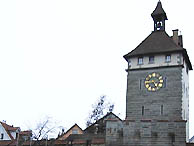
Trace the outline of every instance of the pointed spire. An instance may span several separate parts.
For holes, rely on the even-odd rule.
[[[151,15],[154,21],[154,31],[159,30],[165,30],[165,20],[169,20],[167,18],[167,16],[163,8],[162,9],[162,4],[160,0],[159,0],[157,5],[155,9]]]
[[[162,9],[162,4],[160,0],[159,1],[155,9],[151,15],[153,19],[156,17],[164,17],[164,20],[168,20],[167,17],[167,16],[163,8]]]

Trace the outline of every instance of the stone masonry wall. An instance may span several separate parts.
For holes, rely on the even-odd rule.
[[[124,130],[123,132],[124,134],[123,139],[124,137],[123,144],[126,146],[185,146],[186,142],[185,141],[185,121],[155,121],[143,120],[139,122],[126,122],[124,125]]]
[[[181,120],[182,118],[182,108],[181,110],[182,104],[182,67],[171,67],[152,69],[147,69],[129,71],[128,74],[127,86],[126,111],[126,118],[132,120],[150,119],[171,120]],[[164,83],[162,88],[157,91],[153,92],[148,91],[145,87],[144,83],[146,76],[154,72],[159,73],[165,79],[165,83]],[[142,115],[142,106],[144,106],[144,115]],[[163,106],[163,112],[161,115],[161,106]]]
[[[163,120],[157,121],[144,120],[137,122],[139,121],[129,121],[127,120],[122,123],[109,121],[107,123],[106,144],[106,146],[184,146],[186,145],[185,138],[185,121],[168,121]],[[114,129],[114,132],[110,133],[110,129]]]

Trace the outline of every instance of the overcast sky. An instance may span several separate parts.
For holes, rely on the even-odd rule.
[[[122,56],[131,51],[153,31],[153,23],[151,15],[157,4],[158,0],[95,0],[32,0],[19,0],[15,1],[5,0],[0,2],[0,101],[0,120],[6,120],[8,124],[19,126],[24,130],[35,125],[42,117],[46,115],[52,117],[67,129],[76,123],[85,129],[85,121],[93,103],[102,95],[106,95],[107,99],[115,103],[115,114],[119,114],[123,120],[125,116],[125,109],[127,74],[125,70],[127,67],[127,63]],[[193,39],[194,31],[194,22],[192,21],[194,12],[193,6],[194,0],[162,0],[163,7],[167,14],[166,30],[169,35],[173,35],[171,30],[176,29],[180,29],[183,36],[184,49],[186,48],[192,63],[194,63]],[[194,73],[190,71],[190,138],[194,133]]]

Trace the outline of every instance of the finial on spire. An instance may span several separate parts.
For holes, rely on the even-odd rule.
[[[161,30],[165,30],[165,20],[169,20],[167,18],[167,16],[163,8],[162,7],[161,1],[159,0],[157,5],[155,9],[151,15],[154,21],[154,31]]]

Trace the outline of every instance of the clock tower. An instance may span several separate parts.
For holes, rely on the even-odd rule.
[[[178,34],[178,30],[173,30],[173,36],[171,37],[165,32],[165,21],[167,20],[167,16],[160,1],[159,1],[155,9],[151,15],[154,22],[154,31],[133,50],[124,56],[125,60],[128,62],[127,77],[126,111],[126,122],[123,126],[123,135],[124,133],[123,144],[131,146],[184,146],[189,137],[189,70],[192,70],[192,66],[187,53],[186,49],[183,48],[182,36]]]

